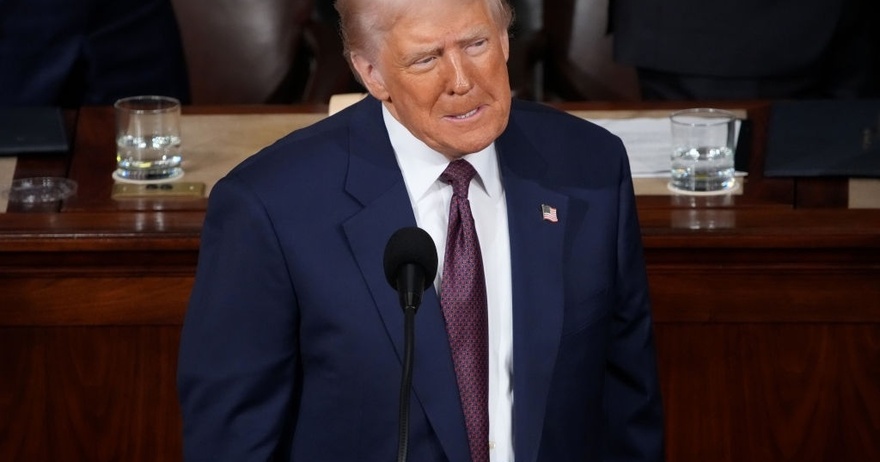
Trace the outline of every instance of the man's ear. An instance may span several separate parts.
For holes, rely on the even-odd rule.
[[[384,80],[378,68],[364,56],[359,54],[352,54],[350,58],[352,63],[352,66],[358,74],[364,85],[372,96],[381,101],[385,101],[390,97],[384,84]]]

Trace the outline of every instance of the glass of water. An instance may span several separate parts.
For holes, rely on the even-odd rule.
[[[119,180],[144,181],[166,181],[183,176],[181,149],[180,124],[181,105],[177,99],[165,96],[148,95],[128,97],[119,100],[114,104],[116,120],[117,167],[113,177]]]
[[[693,108],[672,113],[670,117],[672,129],[673,151],[671,159],[671,187],[676,190],[692,192],[712,192],[730,190],[736,185],[734,165],[734,157],[736,122],[736,117],[732,112],[711,108]]]

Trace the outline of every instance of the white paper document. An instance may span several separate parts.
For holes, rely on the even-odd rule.
[[[669,118],[643,118],[609,119],[596,119],[588,118],[587,120],[605,128],[620,137],[628,153],[633,178],[661,178],[670,176],[670,168],[672,148],[672,142],[670,122]],[[740,121],[736,121],[736,136],[738,139]],[[743,173],[737,172],[738,177]]]

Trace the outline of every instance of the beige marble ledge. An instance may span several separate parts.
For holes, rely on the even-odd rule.
[[[7,192],[11,185],[17,161],[17,157],[0,157],[0,212],[5,212],[8,204]]]
[[[183,181],[205,183],[207,196],[216,182],[240,162],[294,130],[310,125],[325,117],[325,114],[247,114],[243,115],[184,115],[181,120],[181,130],[184,176]]]
[[[849,198],[848,207],[852,209],[880,209],[880,179],[875,179],[849,179]]]

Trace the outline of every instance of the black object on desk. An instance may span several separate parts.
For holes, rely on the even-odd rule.
[[[814,177],[819,176],[880,177],[880,100],[810,100],[777,102],[772,105],[769,125],[764,174],[768,177]]]
[[[734,161],[734,167],[736,171],[743,172],[748,172],[752,154],[753,126],[753,121],[747,118],[739,120],[740,126],[735,150]]]
[[[60,108],[54,107],[0,107],[0,155],[19,155],[33,153],[53,153],[66,152],[69,147],[67,136]]]

